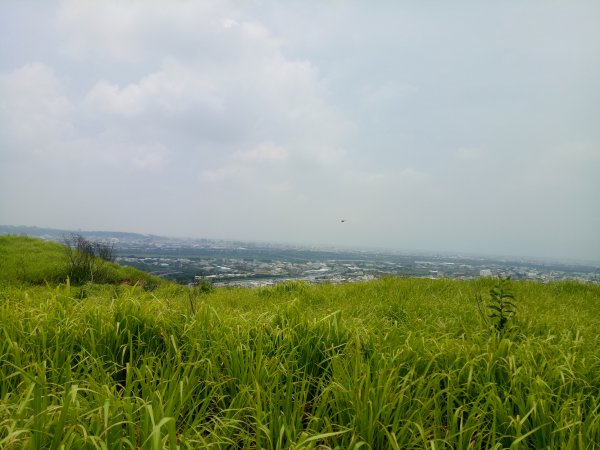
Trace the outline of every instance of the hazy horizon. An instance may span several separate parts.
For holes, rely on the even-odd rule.
[[[134,232],[168,236],[464,254],[492,255],[599,262],[600,258],[600,32],[600,3],[590,1],[456,2],[441,4],[411,1],[366,3],[355,1],[312,2],[236,1],[127,2],[23,1],[6,0],[0,6],[0,223],[53,228]]]
[[[560,264],[588,266],[600,266],[600,258],[592,259],[585,259],[562,257],[544,257],[529,255],[518,255],[502,253],[490,253],[454,251],[425,250],[417,248],[401,248],[336,244],[327,243],[278,241],[268,240],[244,240],[231,238],[185,235],[170,235],[147,233],[140,231],[132,231],[88,229],[58,229],[35,225],[22,225],[0,224],[0,227],[29,228],[40,230],[65,231],[64,238],[69,233],[80,233],[86,236],[92,236],[96,233],[105,234],[125,234],[129,233],[137,235],[176,240],[206,241],[247,244],[255,246],[270,246],[282,248],[294,248],[318,251],[363,252],[369,254],[408,255],[416,257],[465,258],[484,259],[514,262],[524,261],[545,264]],[[35,233],[29,235],[35,237]]]

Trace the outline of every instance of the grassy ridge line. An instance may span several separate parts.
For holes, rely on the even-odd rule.
[[[513,283],[519,311],[513,328],[501,340],[481,323],[474,296],[489,291],[490,281],[408,280],[390,278],[367,283],[336,286],[290,283],[258,290],[218,289],[210,293],[194,293],[175,285],[162,286],[152,292],[124,286],[94,286],[84,301],[74,299],[71,287],[5,287],[0,294],[0,448],[248,448],[600,448],[600,336],[600,287],[573,283]]]
[[[9,283],[40,284],[65,282],[68,272],[65,256],[65,249],[63,245],[34,238],[19,236],[0,236],[0,283]],[[137,282],[154,285],[164,282],[159,278],[155,277],[134,268],[120,266],[112,263],[104,262],[97,279],[103,283],[113,284],[126,282],[132,284]]]

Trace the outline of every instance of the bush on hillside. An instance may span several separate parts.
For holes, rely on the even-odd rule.
[[[101,281],[97,278],[101,273],[105,262],[113,262],[114,258],[113,245],[97,241],[91,241],[76,233],[72,233],[64,238],[65,252],[68,274],[71,280],[75,283]]]

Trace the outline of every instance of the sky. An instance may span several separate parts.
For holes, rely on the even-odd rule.
[[[363,248],[600,261],[600,26],[600,3],[592,0],[554,1],[302,1],[32,1],[2,0],[0,7],[0,224],[91,230],[127,231],[162,235]]]

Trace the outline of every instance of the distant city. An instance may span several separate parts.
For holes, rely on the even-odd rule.
[[[122,265],[135,267],[160,277],[184,284],[192,284],[204,280],[216,286],[249,287],[267,286],[290,280],[300,280],[312,283],[342,283],[366,281],[387,276],[439,279],[444,278],[471,280],[481,277],[510,276],[516,280],[533,280],[543,282],[559,280],[576,280],[582,282],[600,284],[600,265],[541,261],[534,260],[431,254],[424,255],[395,252],[324,249],[263,243],[202,239],[187,239],[118,232],[93,232],[75,231],[88,239],[101,241],[113,244],[116,262]],[[71,231],[32,227],[0,226],[0,234],[25,235],[62,243]]]

